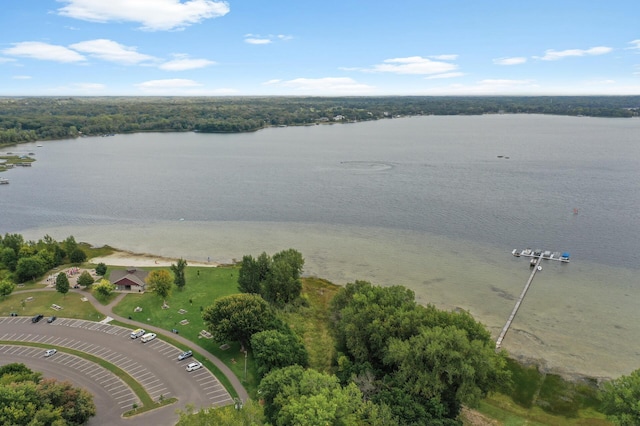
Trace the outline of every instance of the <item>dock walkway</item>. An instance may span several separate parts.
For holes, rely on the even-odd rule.
[[[542,261],[543,257],[539,256],[537,261],[525,286],[514,307],[496,342],[496,349],[500,348],[503,340],[510,327],[512,322],[516,315],[520,306],[524,299],[537,271],[539,270],[538,267]]]

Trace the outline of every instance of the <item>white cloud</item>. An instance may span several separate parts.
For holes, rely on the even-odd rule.
[[[137,52],[135,47],[128,47],[107,39],[97,39],[76,43],[69,46],[73,49],[85,53],[93,57],[110,62],[114,62],[126,65],[133,65],[142,62],[154,60],[155,58],[151,56],[143,54]]]
[[[436,95],[497,95],[520,94],[533,94],[540,90],[539,86],[535,81],[531,80],[497,79],[487,79],[479,81],[472,85],[456,84],[432,88],[423,94]]]
[[[58,14],[81,20],[99,22],[123,21],[128,22],[136,22],[142,24],[142,29],[152,31],[181,29],[206,19],[219,17],[227,14],[230,10],[228,3],[224,1],[202,0],[190,0],[183,2],[179,0],[58,0],[66,5],[58,10]]]
[[[445,73],[433,75],[425,77],[425,79],[439,79],[454,78],[464,76],[465,74],[461,72],[452,72],[448,73]]]
[[[375,65],[373,68],[364,71],[379,72],[385,72],[399,74],[415,74],[422,75],[446,73],[458,69],[457,65],[446,62],[432,60],[418,56],[414,56],[413,57],[386,59],[384,63]]]
[[[205,59],[191,59],[184,55],[176,55],[176,58],[170,61],[164,63],[159,66],[159,68],[168,71],[183,71],[187,70],[203,68],[214,64],[216,62]]]
[[[70,85],[56,87],[48,90],[49,94],[64,95],[97,95],[104,94],[104,90],[106,89],[106,85],[99,83],[75,83]]]
[[[640,39],[638,39],[636,40],[631,41],[627,44],[631,44],[632,46],[626,49],[640,49]]]
[[[524,57],[504,57],[506,58],[501,58],[493,59],[493,63],[497,65],[516,65],[525,63],[528,59]]]
[[[441,55],[432,55],[428,57],[434,59],[438,60],[451,61],[452,61],[457,59],[459,55],[455,54],[445,54]]]
[[[12,58],[0,57],[0,64],[3,63],[16,62],[16,60]]]
[[[150,89],[159,89],[168,90],[195,87],[201,86],[201,84],[193,80],[187,79],[164,79],[162,80],[152,80],[137,84],[135,85],[143,90]]]
[[[16,75],[12,77],[12,79],[19,80],[28,80],[32,78],[31,76],[25,75]]]
[[[562,59],[566,57],[576,57],[589,56],[600,55],[610,53],[613,49],[609,47],[601,46],[585,49],[570,49],[562,51],[556,51],[552,49],[545,51],[545,55],[541,57],[534,57],[538,59],[550,61]]]
[[[245,42],[249,44],[254,44],[256,45],[269,44],[273,42],[269,39],[248,38],[245,38]]]
[[[300,78],[286,81],[280,80],[271,80],[262,84],[266,85],[275,86],[293,89],[296,93],[307,94],[357,94],[370,93],[374,88],[371,86],[359,83],[352,79],[344,77],[338,78],[327,77],[314,79],[306,78]]]
[[[13,47],[2,50],[3,54],[42,60],[46,60],[65,63],[77,62],[81,62],[85,61],[85,57],[75,51],[62,46],[39,42],[21,42],[19,43],[14,43]]]
[[[280,34],[276,35],[268,35],[264,36],[256,34],[249,34],[244,35],[245,40],[244,41],[249,44],[262,45],[266,44],[270,44],[276,41],[287,41],[292,39],[293,37],[289,35],[284,35]]]

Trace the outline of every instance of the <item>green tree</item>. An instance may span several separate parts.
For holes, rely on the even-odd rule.
[[[86,424],[90,418],[95,415],[96,410],[92,395],[84,390],[73,387],[69,382],[60,382],[54,379],[41,379],[40,373],[33,373],[27,368],[20,364],[11,364],[0,369],[0,424],[7,425],[49,425],[53,426],[78,425]]]
[[[301,281],[295,278],[295,271],[285,259],[273,260],[269,275],[262,285],[263,298],[277,306],[281,307],[297,299],[300,295],[302,287]]]
[[[67,255],[69,255],[75,250],[79,248],[78,244],[73,236],[68,236],[62,243],[63,248]]]
[[[258,261],[250,255],[245,255],[243,257],[239,271],[238,280],[238,288],[240,292],[254,294],[261,294],[261,285],[263,278],[260,273]],[[264,253],[266,257],[266,253]]]
[[[94,279],[89,272],[85,270],[81,274],[78,278],[77,281],[78,285],[85,287],[85,288],[88,287],[94,283]]]
[[[62,272],[57,274],[56,281],[56,291],[57,291],[62,294],[66,297],[66,295],[68,292],[70,288],[70,284],[67,276],[66,273]]]
[[[0,280],[0,296],[3,300],[13,292],[15,288],[15,284],[14,283],[10,281],[5,279],[6,280]]]
[[[306,370],[298,365],[275,370],[268,374],[260,383],[259,389],[264,402],[264,410],[267,421],[276,425],[351,425],[355,426],[365,424],[364,420],[365,406],[361,394],[356,385],[352,383],[342,388],[336,376],[321,373],[311,369]]]
[[[171,264],[170,268],[174,275],[174,283],[179,290],[183,290],[186,284],[185,269],[187,265],[187,261],[181,258],[175,264]]]
[[[97,264],[95,268],[96,274],[103,276],[105,275],[107,271],[107,267],[105,263],[100,262],[100,263]]]
[[[308,355],[304,344],[300,338],[292,332],[287,333],[277,330],[267,330],[256,333],[251,336],[251,346],[254,358],[256,362],[259,376],[262,377],[274,369],[281,368],[292,365],[298,365],[306,367],[308,363]]]
[[[170,296],[172,288],[172,282],[171,275],[168,271],[163,269],[164,270],[155,270],[151,271],[145,280],[148,286],[149,286],[149,290],[155,292],[159,297],[163,299],[163,305],[166,304],[166,299]]]
[[[16,270],[18,259],[17,253],[10,247],[5,247],[0,249],[0,262],[8,269],[13,272]]]
[[[81,248],[77,247],[69,253],[69,258],[70,262],[79,264],[80,263],[84,262],[88,259],[86,254]]]
[[[488,392],[503,389],[509,381],[509,374],[506,369],[506,356],[502,353],[496,353],[494,347],[479,340],[470,340],[466,331],[453,326],[443,327],[423,328],[419,334],[406,340],[394,338],[390,341],[387,355],[385,361],[395,369],[394,380],[405,392],[427,399],[440,402],[445,410],[444,417],[457,418],[463,403],[474,407]]]
[[[106,279],[102,279],[99,283],[92,286],[94,291],[101,296],[105,298],[109,297],[114,291],[115,289],[115,285],[110,282],[110,281]]]
[[[38,277],[42,275],[46,270],[42,260],[37,256],[32,256],[28,257],[19,258],[17,263],[16,270],[16,276],[19,283],[25,282],[29,280],[34,280]]]
[[[234,341],[239,341],[243,348],[248,348],[251,336],[255,333],[273,328],[277,321],[273,310],[265,300],[258,295],[242,293],[223,297],[218,299],[210,306],[204,309],[203,318],[205,323],[217,342]]]
[[[177,410],[180,418],[176,426],[206,426],[210,425],[223,426],[260,426],[264,425],[264,417],[261,406],[250,399],[243,404],[242,408],[238,409],[233,405],[216,408],[211,408],[204,410],[195,411],[193,406],[187,406],[185,411]]]
[[[629,374],[605,383],[600,394],[601,399],[603,403],[603,410],[616,425],[625,426],[636,426],[640,424],[640,368]]]

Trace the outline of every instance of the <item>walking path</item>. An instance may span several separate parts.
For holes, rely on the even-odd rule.
[[[172,335],[172,338],[186,346],[197,348],[202,355],[213,363],[227,378],[233,387],[238,396],[243,402],[247,401],[249,397],[246,390],[237,377],[226,364],[203,348],[196,343],[178,335]],[[104,315],[112,318],[118,321],[136,327],[142,327],[146,330],[162,334],[168,333],[167,330],[144,323],[128,319],[113,313],[113,309],[127,294],[122,292],[107,305],[102,305],[94,296],[91,292],[82,292],[83,296],[87,298],[97,311]],[[55,291],[55,288],[49,287],[48,288],[23,290],[14,292],[14,294],[41,291]],[[72,289],[70,291],[77,292],[81,291]]]

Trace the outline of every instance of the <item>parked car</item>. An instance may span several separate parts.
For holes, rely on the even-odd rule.
[[[32,319],[32,323],[36,323],[40,321],[43,317],[43,315],[42,314],[39,314],[35,315]]]
[[[202,367],[202,364],[199,362],[192,362],[188,364],[186,368],[186,371],[190,372],[198,369]]]
[[[191,350],[189,350],[182,353],[178,356],[178,360],[182,361],[183,360],[187,358],[192,356],[193,354]]]
[[[135,339],[144,335],[147,332],[143,329],[139,328],[137,329],[132,331],[130,335],[131,339]]]
[[[76,284],[72,287],[75,289],[78,289],[82,287],[78,284]]]
[[[47,320],[47,323],[51,323],[55,321],[58,318],[54,315],[50,316]]]
[[[14,317],[18,316],[17,312],[12,312],[11,311],[10,316]]]
[[[146,343],[156,338],[156,334],[154,333],[147,333],[141,337],[141,341],[142,343]]]
[[[55,349],[50,349],[46,350],[44,355],[45,357],[49,357],[57,353],[57,350]]]

